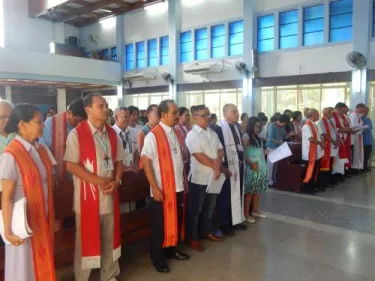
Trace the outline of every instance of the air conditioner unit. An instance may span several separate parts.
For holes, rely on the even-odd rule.
[[[194,75],[198,75],[212,73],[219,73],[223,71],[221,66],[220,66],[216,64],[212,65],[195,65],[190,67],[183,71],[185,72],[185,73]]]
[[[129,73],[124,75],[124,79],[126,80],[133,81],[142,81],[153,80],[156,78],[154,73],[148,72],[135,72],[133,73]]]

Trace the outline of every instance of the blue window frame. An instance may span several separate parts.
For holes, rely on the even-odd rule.
[[[146,67],[146,63],[145,48],[145,42],[143,41],[141,42],[137,42],[136,45],[136,65],[137,69],[144,68]]]
[[[290,10],[292,11],[281,12],[279,16],[279,26],[280,30],[279,47],[281,49],[294,48],[298,46],[298,10]]]
[[[243,55],[243,21],[241,20],[242,21],[238,21],[230,23],[229,24],[229,56],[242,55]]]
[[[160,65],[167,65],[169,62],[169,37],[167,36],[165,36],[160,38]]]
[[[274,15],[266,15],[268,16],[264,16],[258,17],[258,22],[257,29],[258,27],[257,38],[258,43],[257,46],[257,50],[260,52],[269,51],[274,50]]]
[[[203,28],[195,30],[195,60],[207,60],[208,58],[208,35],[207,28]]]
[[[187,62],[192,61],[192,32],[190,31],[185,32],[181,33],[180,40],[181,62]]]
[[[126,48],[126,70],[133,70],[135,68],[134,61],[134,44],[127,44],[125,48]]]
[[[330,3],[330,42],[339,42],[348,41],[352,40],[353,12],[353,0],[341,0],[335,1]]]
[[[372,34],[373,32],[373,37],[375,37],[375,0],[373,0],[373,27]]]
[[[157,43],[157,39],[151,39],[147,41],[148,46],[147,53],[147,57],[148,67],[153,67],[158,65],[158,58]]]
[[[303,46],[307,46],[319,44],[324,44],[324,5],[317,5],[313,6],[304,8],[304,16],[303,39]]]
[[[225,24],[215,26],[211,27],[211,58],[220,58],[225,56]]]

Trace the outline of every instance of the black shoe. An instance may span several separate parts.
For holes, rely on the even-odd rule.
[[[235,230],[246,231],[247,230],[247,226],[245,224],[241,223],[242,224],[239,224],[235,226],[234,227]]]
[[[154,264],[155,270],[160,273],[169,273],[170,271],[168,265],[165,263],[161,263],[157,264]]]
[[[167,256],[168,259],[174,259],[180,261],[185,261],[190,259],[189,255],[179,252],[176,251],[175,253],[168,255]]]
[[[227,226],[223,227],[222,228],[222,232],[225,236],[230,237],[234,235],[234,233],[231,227]]]
[[[314,196],[318,194],[313,190],[311,189],[306,189],[302,191],[304,192],[303,193],[310,195],[314,195]]]
[[[326,188],[322,187],[315,187],[313,190],[316,192],[325,192],[326,190]]]

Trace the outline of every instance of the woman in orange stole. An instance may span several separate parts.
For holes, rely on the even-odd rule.
[[[41,112],[36,106],[28,104],[20,104],[15,106],[5,129],[8,134],[17,133],[16,137],[6,148],[0,158],[0,178],[3,187],[2,198],[2,203],[5,237],[11,244],[6,246],[5,253],[5,281],[25,280],[30,281],[56,281],[54,265],[54,242],[53,238],[54,214],[52,184],[52,168],[56,163],[50,151],[36,140],[42,136],[44,126]],[[11,226],[13,203],[25,197],[27,201],[27,216],[29,225],[33,232],[33,237],[24,240],[13,233]]]

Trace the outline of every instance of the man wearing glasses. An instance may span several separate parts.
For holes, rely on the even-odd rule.
[[[224,240],[215,235],[212,226],[212,218],[216,204],[217,198],[217,194],[206,194],[207,187],[211,178],[218,179],[221,173],[222,159],[224,155],[223,147],[216,133],[209,128],[210,117],[210,113],[208,109],[205,105],[192,106],[192,113],[195,124],[192,129],[187,135],[185,143],[189,150],[191,157],[191,176],[189,179],[189,195],[187,223],[187,229],[186,233],[192,249],[198,251],[204,251],[204,247],[200,243],[200,236],[209,240],[218,242]],[[200,229],[202,233],[198,233]],[[201,216],[201,221],[198,220]]]

